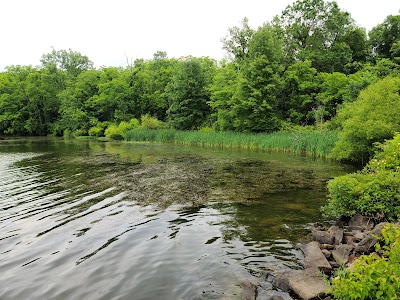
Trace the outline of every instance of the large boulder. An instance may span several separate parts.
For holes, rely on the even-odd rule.
[[[279,289],[283,291],[283,292],[287,292],[290,290],[289,283],[289,277],[299,272],[300,271],[283,271],[285,272],[281,272],[277,273],[272,283],[274,287]]]
[[[334,243],[335,245],[339,245],[342,241],[343,240],[344,230],[340,228],[337,226],[331,226],[328,230],[328,231],[334,238]]]
[[[341,244],[343,245],[337,245],[333,251],[331,252],[334,259],[339,265],[344,265],[347,263],[351,252],[354,248],[353,246],[345,244]]]
[[[361,240],[355,248],[356,252],[361,253],[369,253],[372,249],[372,247],[376,244],[378,240],[377,238],[380,238],[382,235],[382,230],[384,226],[388,224],[387,222],[383,222],[379,224]]]
[[[325,279],[321,273],[318,268],[310,268],[301,271],[295,275],[289,276],[289,284],[290,288],[294,293],[300,297],[300,299],[307,300],[319,299],[325,294],[328,289],[328,286]]]
[[[321,230],[316,228],[312,230],[312,232],[313,240],[318,242],[322,244],[334,244],[335,240],[335,238],[330,232]]]
[[[364,216],[359,215],[355,215],[350,219],[348,223],[350,231],[351,230],[372,230],[372,229],[374,226],[374,222],[370,219]]]
[[[332,268],[325,256],[322,252],[319,246],[318,242],[314,241],[302,246],[301,248],[304,253],[305,256],[304,261],[304,267],[307,268],[316,268],[326,273],[330,273],[332,270]]]

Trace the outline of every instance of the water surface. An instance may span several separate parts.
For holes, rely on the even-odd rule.
[[[310,223],[320,218],[318,209],[326,198],[325,183],[328,179],[349,171],[348,167],[330,162],[303,157],[254,151],[227,150],[152,144],[122,144],[55,140],[49,139],[0,140],[0,299],[240,299],[244,282],[251,282],[262,287],[267,273],[300,267],[301,254],[296,245],[305,238]]]

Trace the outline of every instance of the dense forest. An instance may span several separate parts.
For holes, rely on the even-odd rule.
[[[256,29],[250,28],[245,17],[240,24],[229,29],[221,44],[230,58],[217,62],[209,57],[196,57],[168,58],[166,52],[158,51],[151,60],[138,59],[125,67],[103,67],[96,69],[88,57],[73,50],[55,50],[42,56],[40,66],[9,66],[0,75],[0,134],[11,135],[42,135],[103,136],[107,128],[113,126],[109,131],[117,130],[120,123],[127,128],[138,126],[143,120],[155,128],[165,127],[183,130],[208,129],[218,131],[257,132],[269,132],[311,126],[321,129],[343,130],[343,136],[335,151],[337,158],[359,161],[371,157],[370,144],[393,137],[394,131],[400,131],[400,108],[395,96],[399,89],[400,57],[400,15],[390,15],[367,34],[365,29],[358,27],[348,12],[341,10],[335,2],[326,2],[322,0],[298,0],[271,21]],[[349,151],[345,146],[359,138],[364,129],[368,129],[366,147]],[[368,125],[361,120],[368,114]],[[381,105],[379,109],[371,110],[377,104]],[[387,94],[393,93],[393,97],[381,96]],[[367,88],[368,92],[362,93]]]

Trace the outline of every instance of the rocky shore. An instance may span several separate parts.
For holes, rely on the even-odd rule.
[[[312,241],[300,247],[304,254],[303,266],[304,270],[296,270],[277,273],[269,280],[277,292],[273,295],[268,297],[266,300],[283,300],[298,299],[307,300],[322,299],[329,300],[333,298],[326,294],[329,287],[328,282],[333,276],[335,270],[341,266],[348,268],[352,268],[359,255],[368,254],[374,251],[374,246],[377,241],[377,237],[381,236],[382,228],[388,223],[384,222],[376,224],[371,220],[362,216],[358,215],[348,220],[339,220],[336,225],[326,227],[317,223],[312,230]]]

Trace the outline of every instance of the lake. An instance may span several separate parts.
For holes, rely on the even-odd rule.
[[[324,160],[292,155],[259,151],[214,149],[163,144],[109,143],[42,138],[0,140],[0,299],[237,299],[241,298],[243,284],[250,283],[258,285],[260,294],[268,295],[268,287],[265,283],[266,274],[283,270],[300,268],[301,253],[297,245],[306,239],[311,223],[321,219],[319,208],[326,200],[326,180],[352,171],[351,167]]]

